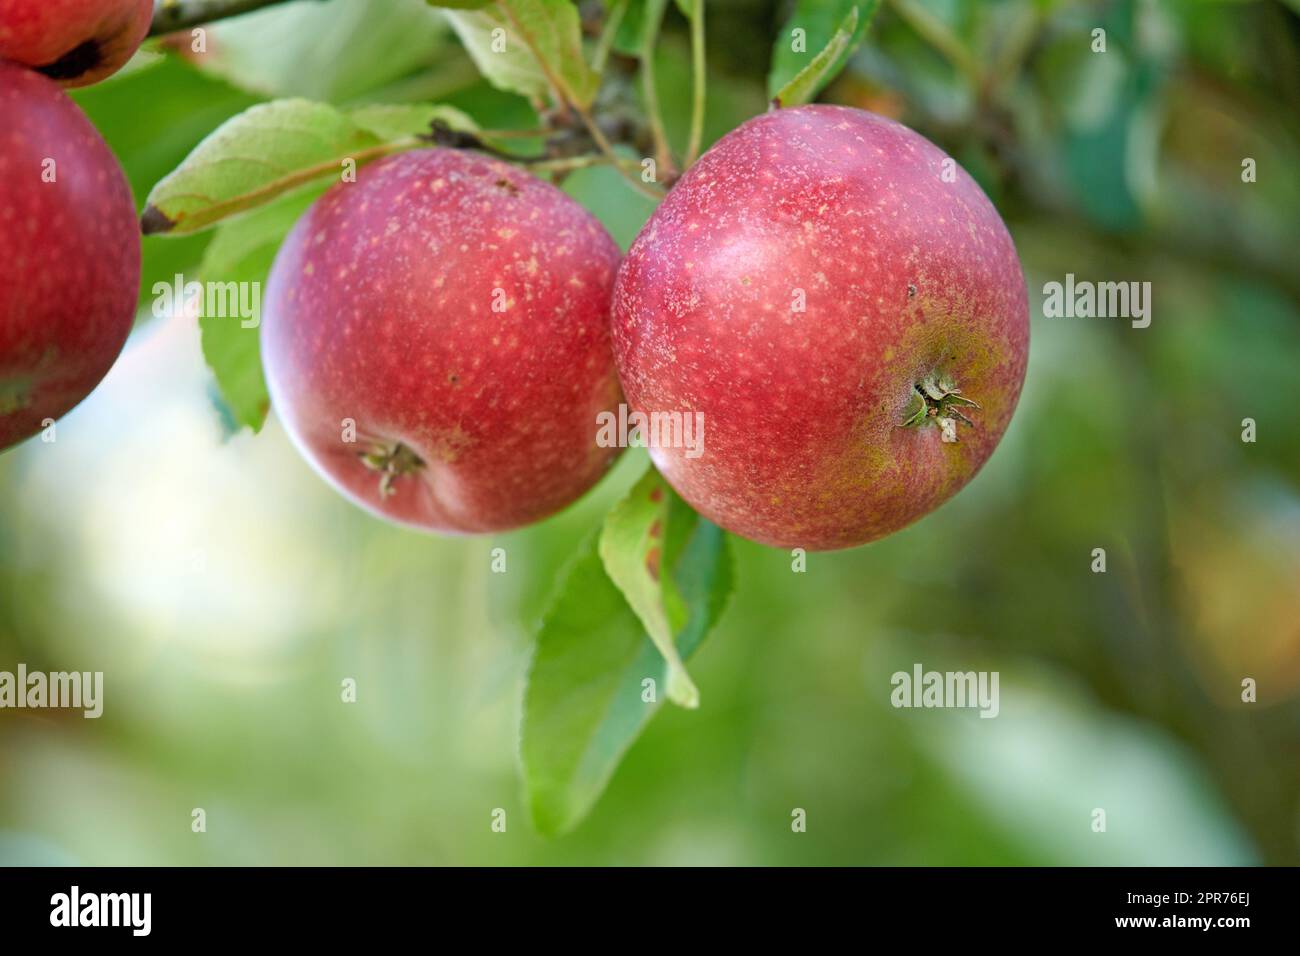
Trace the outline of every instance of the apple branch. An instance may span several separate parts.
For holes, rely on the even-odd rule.
[[[575,110],[586,127],[592,139],[600,151],[619,172],[627,183],[640,193],[652,199],[659,200],[663,198],[663,192],[646,184],[636,175],[629,171],[626,165],[614,150],[613,146],[601,130],[589,112],[582,109]]]
[[[285,2],[287,0],[155,0],[155,8],[149,36],[159,36],[223,19],[240,15],[273,5]]]
[[[445,122],[435,121],[427,141],[444,148],[475,150],[505,161],[525,166],[535,174],[551,173],[566,174],[581,169],[602,165],[614,166],[624,176],[630,177],[640,166],[637,161],[619,157],[610,150],[569,156],[548,154],[536,155],[521,155],[501,149],[491,143],[490,139],[535,138],[546,135],[546,131],[484,130],[480,135],[452,129]],[[659,193],[653,193],[652,198],[663,198]]]

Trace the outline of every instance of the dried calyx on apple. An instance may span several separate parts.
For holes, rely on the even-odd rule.
[[[933,375],[916,384],[907,406],[902,427],[916,427],[932,421],[938,423],[959,421],[973,427],[975,423],[962,412],[962,408],[979,409],[978,403],[962,395],[960,390],[948,378]]]
[[[148,33],[153,13],[153,0],[0,0],[0,58],[29,67],[66,86],[82,86],[98,82],[120,69],[134,54]]]

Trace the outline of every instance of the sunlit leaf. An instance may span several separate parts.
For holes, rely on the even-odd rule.
[[[415,137],[428,134],[434,122],[439,121],[456,130],[468,132],[477,132],[478,128],[474,121],[462,111],[450,106],[429,104],[413,105],[401,104],[397,105],[375,104],[352,110],[348,115],[354,123],[385,141],[393,141],[408,137]]]
[[[593,102],[600,78],[588,66],[582,46],[581,26],[576,6],[569,0],[500,0],[490,7],[474,10],[448,10],[444,12],[465,48],[486,79],[495,86],[536,100],[548,96],[585,108]]]
[[[207,249],[199,271],[204,283],[239,284],[245,289],[254,289],[260,306],[267,276],[283,238],[322,190],[310,189],[285,197],[246,216],[220,225]],[[214,374],[222,398],[237,424],[259,431],[269,409],[269,398],[260,360],[260,312],[253,320],[240,315],[202,315],[199,320],[204,358]]]
[[[595,803],[624,754],[661,703],[669,668],[624,596],[607,575],[599,551],[598,535],[591,535],[566,570],[540,626],[524,698],[521,751],[526,793],[532,817],[539,831],[552,836],[575,826]],[[667,527],[660,574],[672,579],[677,599],[676,652],[686,660],[696,651],[721,614],[732,588],[732,561],[724,533],[674,496],[668,499]]]
[[[670,502],[673,492],[658,472],[653,467],[606,517],[599,544],[599,552],[607,574],[623,594],[668,665],[667,695],[671,701],[691,709],[699,705],[699,693],[686,671],[675,646],[674,635],[684,620],[684,610],[671,577],[662,573]]]
[[[797,106],[811,101],[840,71],[861,42],[878,5],[878,0],[822,2],[818,0],[800,0],[792,16],[778,36],[773,51],[773,63],[768,85],[771,96],[783,106]],[[801,30],[802,51],[795,48],[795,30]]]
[[[301,2],[274,5],[247,15],[221,20],[208,26],[208,51],[195,59],[195,65],[202,71],[219,75],[232,84],[267,98],[301,97],[323,102],[350,103],[361,97],[388,97],[387,88],[417,74],[439,74],[443,64],[456,69],[456,43],[440,13],[413,0],[345,0],[331,3]]]
[[[224,123],[192,152],[180,165],[153,188],[142,220],[146,233],[182,234],[199,230],[227,217],[253,208],[315,180],[339,176],[347,159],[359,164],[391,152],[393,147],[333,107],[304,100],[283,100],[255,106]]]

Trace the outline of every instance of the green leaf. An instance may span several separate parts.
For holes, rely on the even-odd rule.
[[[315,180],[340,175],[344,159],[360,163],[385,155],[401,146],[383,140],[331,106],[293,98],[258,105],[230,119],[199,144],[180,166],[157,184],[150,193],[142,223],[146,233],[183,234],[200,230],[222,219],[253,208]]]
[[[172,56],[126,75],[117,74],[112,81],[68,91],[109,144],[128,177],[135,197],[142,200],[155,183],[178,165],[191,150],[220,123],[255,104],[256,100],[215,78],[199,72]],[[191,274],[201,260],[209,236],[200,234],[185,238],[146,237],[142,244],[141,307],[149,307],[155,282],[171,282],[177,273]],[[140,102],[149,102],[149,123],[141,123]]]
[[[383,140],[390,142],[423,135],[430,133],[434,121],[441,121],[455,130],[472,133],[478,133],[478,126],[467,114],[452,106],[425,104],[415,105],[401,104],[397,105],[377,104],[354,109],[348,116],[354,123]]]
[[[412,0],[345,2],[301,2],[274,4],[245,15],[221,20],[208,26],[208,52],[196,58],[195,66],[204,72],[218,75],[239,88],[257,93],[260,99],[301,98],[330,103],[353,103],[371,99],[390,99],[403,93],[394,87],[415,76],[430,77],[458,60],[456,42],[440,12]]]
[[[640,57],[644,47],[643,40],[647,11],[647,0],[628,0],[627,9],[615,35],[613,43],[614,49],[627,56]],[[652,6],[661,8],[666,4],[666,0],[649,0]]]
[[[205,282],[257,284],[259,299],[282,239],[323,189],[311,189],[289,195],[244,217],[221,224],[208,247],[200,268],[200,275]],[[199,319],[203,354],[215,377],[221,396],[237,424],[259,431],[269,409],[269,397],[260,359],[260,325],[248,324],[238,316],[215,316],[204,314]]]
[[[675,646],[674,635],[683,622],[684,609],[671,577],[661,573],[672,490],[654,468],[650,468],[628,495],[611,510],[605,520],[599,543],[599,552],[607,574],[623,594],[668,665],[667,697],[687,709],[699,707],[699,693],[689,676]]]
[[[769,94],[783,106],[795,106],[810,102],[839,72],[862,41],[868,26],[879,5],[879,0],[799,0],[794,12],[776,39],[768,83]],[[802,50],[795,51],[795,30],[802,30]],[[808,51],[820,49],[810,61]]]
[[[444,12],[468,53],[488,81],[499,88],[537,100],[548,95],[585,109],[594,101],[600,78],[588,65],[583,52],[581,26],[576,6],[569,0],[499,0],[492,6],[478,11],[450,10]]]
[[[638,43],[635,55],[643,61],[653,56],[657,45],[666,11],[668,0],[645,0],[638,26]]]
[[[486,80],[500,89],[527,97],[536,103],[546,97],[550,91],[547,75],[527,45],[507,31],[500,10],[470,12],[456,11],[443,11],[466,51]],[[503,31],[494,37],[494,31]]]
[[[539,630],[524,697],[521,749],[525,788],[534,825],[545,835],[557,835],[577,825],[595,803],[624,754],[662,703],[657,692],[653,701],[643,701],[643,680],[654,679],[656,689],[665,685],[667,665],[622,594],[605,572],[596,534],[588,538],[564,573]],[[675,495],[670,495],[662,568],[671,574],[677,598],[676,650],[682,658],[690,659],[721,615],[732,587],[732,562],[724,531],[697,515]]]
[[[643,60],[648,52],[652,53],[655,49],[669,0],[630,0],[626,13],[615,36],[614,48],[624,55]],[[690,14],[683,9],[684,14],[690,19]]]

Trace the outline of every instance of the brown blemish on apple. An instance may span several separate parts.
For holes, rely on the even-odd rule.
[[[30,402],[30,391],[33,383],[30,376],[13,376],[6,378],[0,378],[0,415],[7,415],[27,407]]]
[[[437,436],[431,449],[426,449],[434,459],[445,464],[453,464],[475,445],[475,439],[458,424],[444,434]]]
[[[659,581],[660,565],[660,549],[657,547],[652,547],[647,553],[645,561],[646,568],[651,577],[656,581]]]

